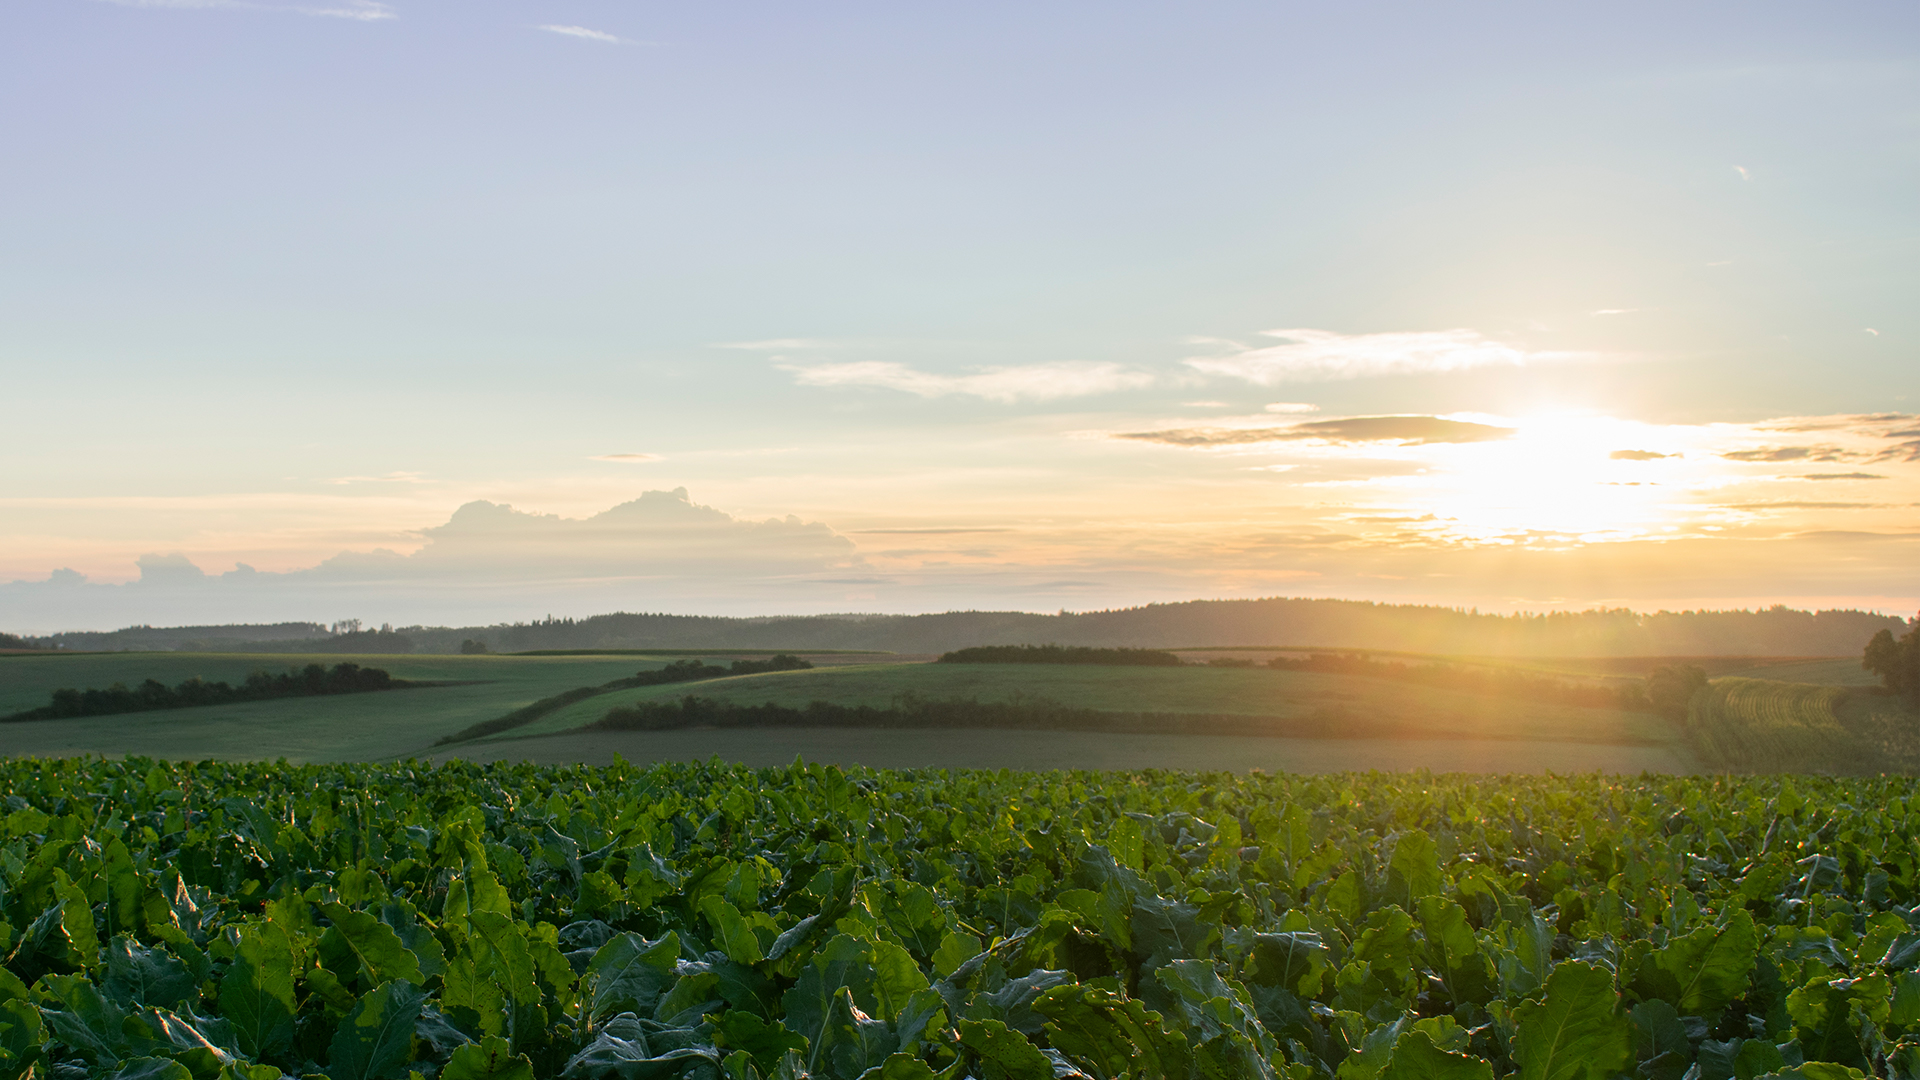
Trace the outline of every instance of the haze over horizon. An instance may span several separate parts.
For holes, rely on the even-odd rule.
[[[10,436],[0,450],[0,631],[290,619],[473,623],[628,609],[724,614],[1089,609],[1198,598],[1316,596],[1526,610],[1735,607],[1920,609],[1920,92],[1920,9],[1895,3],[1429,7],[1409,4],[901,8],[869,3],[651,8],[593,0],[25,0],[0,12],[0,348]]]

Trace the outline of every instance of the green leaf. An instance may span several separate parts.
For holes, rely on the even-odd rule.
[[[410,1058],[415,1025],[421,1013],[424,995],[420,989],[405,981],[388,981],[364,996],[337,1029],[329,1049],[328,1068],[331,1080],[398,1080]]]
[[[1514,1012],[1516,1028],[1512,1052],[1519,1065],[1517,1080],[1600,1080],[1625,1067],[1632,1057],[1631,1025],[1618,1015],[1613,976],[1606,968],[1569,960],[1556,966],[1547,981],[1544,1001],[1523,1003]]]
[[[1495,973],[1492,964],[1481,950],[1462,906],[1437,895],[1419,898],[1417,905],[1424,938],[1424,953],[1430,967],[1440,977],[1450,999],[1456,1006],[1469,1004],[1484,1005],[1496,996]]]
[[[1252,950],[1253,969],[1246,975],[1247,981],[1258,985],[1275,986],[1307,998],[1313,998],[1319,994],[1328,963],[1329,953],[1319,934],[1307,930],[1279,933],[1256,933]]]
[[[1465,1054],[1453,1053],[1440,1049],[1424,1031],[1410,1030],[1400,1035],[1394,1046],[1391,1057],[1380,1075],[1381,1080],[1493,1080],[1492,1068],[1488,1062]]]
[[[1411,910],[1420,898],[1440,893],[1444,887],[1444,879],[1439,865],[1437,846],[1426,832],[1416,829],[1402,835],[1397,839],[1388,867],[1388,898]]]
[[[898,1049],[898,1040],[885,1022],[867,1015],[854,1001],[851,990],[843,986],[834,994],[825,1019],[821,1025],[819,1038],[814,1040],[809,1053],[809,1066],[814,1071],[823,1071],[843,1080],[852,1080],[883,1061]]]
[[[1704,926],[1670,941],[1667,946],[1653,957],[1658,968],[1673,980],[1670,995],[1664,994],[1684,1015],[1709,1016],[1748,992],[1758,952],[1758,937],[1752,917],[1744,908],[1736,909],[1722,926]]]
[[[536,1080],[531,1061],[526,1055],[513,1055],[511,1045],[505,1038],[489,1037],[479,1043],[466,1045],[456,1049],[439,1075],[439,1080]]]
[[[338,903],[321,904],[321,912],[333,924],[322,938],[322,951],[326,951],[329,938],[336,939],[350,949],[362,968],[367,985],[376,985],[395,980],[402,980],[418,985],[425,982],[418,958],[406,946],[395,931],[370,912],[353,911]]]
[[[743,1010],[732,1009],[708,1018],[712,1024],[715,1043],[718,1047],[748,1052],[764,1073],[772,1074],[786,1051],[806,1051],[809,1041],[777,1020],[769,1022]]]
[[[1866,1073],[1851,1067],[1830,1062],[1817,1061],[1763,1075],[1755,1080],[1873,1080]]]
[[[895,1021],[915,994],[928,989],[930,985],[925,975],[905,948],[888,941],[877,941],[871,947],[873,976],[872,983],[876,1014],[891,1023]]]
[[[1149,1012],[1139,1000],[1122,997],[1110,991],[1078,984],[1050,989],[1034,1001],[1033,1009],[1050,1020],[1045,1029],[1049,1043],[1075,1061],[1089,1064],[1096,1075],[1108,1076],[1183,1077],[1189,1075],[1190,1052],[1185,1035],[1164,1029],[1160,1014]]]
[[[253,924],[238,928],[234,962],[220,982],[219,995],[222,1015],[232,1023],[242,1051],[252,1057],[274,1054],[287,1046],[292,1036],[296,1007],[294,991],[294,955],[285,933],[273,924]]]
[[[765,958],[758,938],[735,906],[719,896],[709,895],[702,902],[701,911],[715,931],[716,938],[727,957],[737,963],[751,965]]]
[[[169,1007],[198,994],[197,982],[185,964],[161,948],[143,948],[124,936],[115,936],[106,948],[107,976],[103,985],[108,994],[120,1000],[161,1007]]]
[[[996,1020],[962,1020],[959,1026],[961,1043],[976,1054],[983,1080],[1053,1080],[1052,1064],[1022,1033],[1009,1029],[1003,1022]]]
[[[0,1002],[0,1076],[10,1080],[21,1075],[41,1057],[47,1036],[41,1013],[30,1001],[17,998]]]
[[[857,1080],[935,1080],[937,1074],[921,1058],[905,1053],[896,1053],[889,1056],[883,1063],[868,1070],[860,1076]]]
[[[955,931],[947,934],[932,956],[932,964],[936,974],[943,978],[948,977],[964,963],[981,952],[982,944],[979,938],[963,932]]]
[[[193,1073],[183,1065],[169,1059],[150,1057],[139,1057],[126,1060],[109,1076],[108,1080],[193,1080]]]
[[[589,1019],[597,1020],[621,1012],[650,1015],[661,997],[676,980],[674,969],[680,954],[680,942],[675,934],[669,933],[656,941],[649,942],[638,934],[627,932],[610,939],[597,950],[582,976],[583,986],[589,988]]]

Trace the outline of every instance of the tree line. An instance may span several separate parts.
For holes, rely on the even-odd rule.
[[[1011,645],[970,647],[944,653],[935,662],[958,664],[1041,664],[1139,666],[1182,666],[1183,661],[1173,653],[1154,649],[1046,645]]]
[[[1910,704],[1920,708],[1920,616],[1917,616],[1908,632],[1896,639],[1890,629],[1881,629],[1870,640],[1863,652],[1862,668],[1880,676],[1887,691],[1904,699]]]
[[[0,718],[0,722],[60,719],[142,712],[299,697],[386,691],[434,684],[393,679],[387,671],[344,662],[329,669],[318,663],[277,675],[262,671],[253,672],[240,686],[193,677],[171,687],[151,678],[132,688],[118,682],[104,689],[61,689],[53,691],[49,705]]]

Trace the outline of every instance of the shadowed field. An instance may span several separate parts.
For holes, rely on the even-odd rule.
[[[1679,747],[1456,739],[1310,739],[1243,736],[1112,734],[1065,732],[981,731],[890,731],[794,728],[788,729],[576,733],[468,744],[436,755],[434,760],[513,761],[606,764],[618,757],[634,763],[720,759],[756,767],[785,766],[799,757],[811,762],[890,768],[939,768],[1115,770],[1153,768],[1202,771],[1323,773],[1378,770],[1486,773],[1682,773],[1691,771],[1691,761]]]
[[[1124,712],[1232,714],[1288,720],[1317,716],[1374,720],[1388,718],[1413,733],[1430,732],[1437,737],[1561,741],[1619,744],[1663,744],[1673,739],[1672,726],[1651,715],[1470,694],[1374,678],[1249,668],[1020,665],[887,664],[777,673],[611,693],[579,702],[501,737],[564,732],[598,721],[612,707],[643,701],[670,701],[690,694],[740,704],[771,703],[800,708],[814,701],[883,708],[909,694],[925,699],[975,699],[986,702],[1044,699],[1083,708]]]

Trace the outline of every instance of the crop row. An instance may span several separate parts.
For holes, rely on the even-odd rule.
[[[203,1080],[602,1077],[711,1080],[1146,1080],[1381,1080],[1920,1076],[1920,825],[1906,780],[1745,779],[874,772],[802,765],[758,772],[735,767],[292,766],[93,760],[2,763],[0,1074]]]

